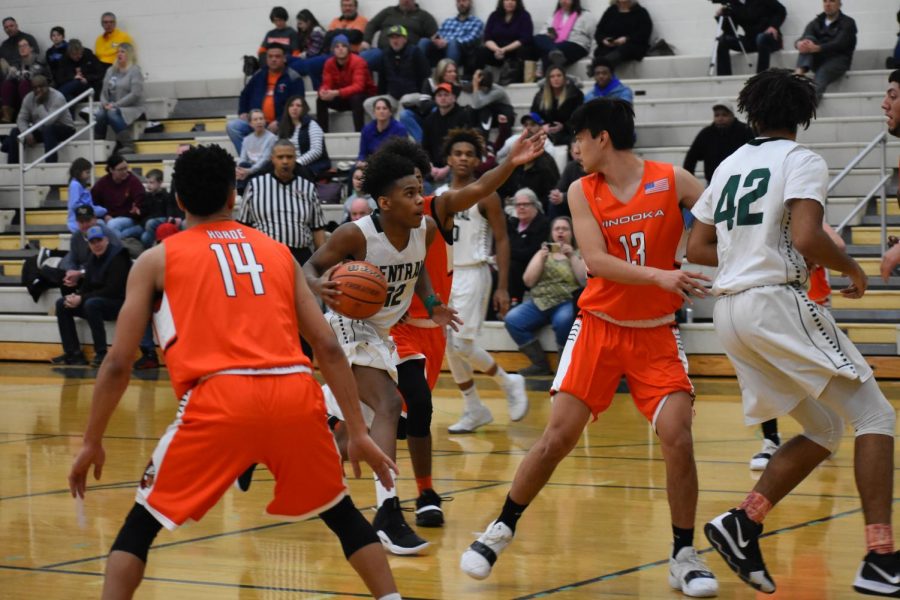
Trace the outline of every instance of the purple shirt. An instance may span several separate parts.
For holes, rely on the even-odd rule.
[[[506,22],[504,11],[495,11],[489,15],[484,32],[484,41],[493,40],[499,47],[503,47],[515,41],[521,41],[524,46],[532,43],[533,35],[533,23],[530,14],[524,10],[513,16],[512,21]]]

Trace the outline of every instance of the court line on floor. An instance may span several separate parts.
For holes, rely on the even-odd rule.
[[[371,598],[371,594],[367,593],[325,590],[316,589],[236,583],[180,579],[150,576],[144,576],[142,581],[183,584],[190,585],[268,591],[291,593],[318,594],[332,596],[344,596],[364,598]],[[0,569],[5,570],[87,576],[104,577],[104,572],[96,572],[67,570],[42,567],[28,567],[8,565],[0,565]],[[417,597],[403,596],[411,600],[437,600],[427,597]]]
[[[304,523],[320,520],[320,516],[302,521],[283,521],[232,531],[218,533],[189,539],[170,542],[151,546],[151,550],[158,550],[237,535]],[[102,555],[44,565],[40,568],[51,569],[105,559],[107,555]],[[444,491],[444,495],[468,493],[501,485],[505,482],[490,482],[484,484],[459,490]],[[361,512],[365,512],[375,508],[374,505],[358,507]],[[401,501],[402,504],[415,502],[415,497]]]
[[[54,434],[30,434],[30,437],[25,437],[20,439],[0,441],[0,444],[8,444],[25,442],[36,441],[58,437],[58,435]]]
[[[60,488],[57,489],[5,497],[0,497],[0,501],[5,501],[52,495],[68,494],[72,493],[69,488]],[[127,488],[136,486],[141,480],[132,480],[134,481],[114,482],[94,485],[86,487],[86,491],[99,491],[111,489]]]
[[[512,600],[530,600],[547,597],[557,593],[572,591],[586,586],[611,580],[629,574],[668,564],[668,558],[643,564],[557,587],[517,597]],[[763,534],[759,537],[763,538],[785,533],[810,526],[817,525],[863,512],[862,507],[783,527]],[[714,548],[710,546],[697,551],[699,555],[712,552]]]

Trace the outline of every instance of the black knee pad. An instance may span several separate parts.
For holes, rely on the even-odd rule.
[[[407,361],[398,365],[398,387],[407,404],[407,416],[406,433],[411,437],[427,437],[430,433],[430,429],[433,411],[432,396],[426,377],[424,359]]]
[[[128,515],[112,546],[111,551],[121,551],[131,553],[146,563],[149,548],[162,526],[149,512],[144,506],[135,503]]]
[[[345,558],[349,558],[358,550],[370,544],[380,542],[373,527],[363,516],[353,503],[348,494],[335,506],[321,513],[320,517],[325,523],[338,537],[341,543]]]

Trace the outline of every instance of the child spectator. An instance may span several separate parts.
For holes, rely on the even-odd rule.
[[[52,44],[45,52],[45,59],[51,74],[54,85],[59,85],[60,80],[59,71],[62,61],[66,54],[68,46],[68,43],[65,38],[65,31],[63,27],[56,26],[51,29],[50,36]]]
[[[296,30],[287,25],[289,16],[287,11],[284,7],[276,6],[270,12],[269,18],[274,28],[266,33],[258,50],[258,55],[261,61],[263,59],[270,44],[278,44],[288,48],[288,54],[294,55],[299,53],[299,39]]]
[[[107,213],[106,208],[93,204],[93,198],[89,190],[91,170],[93,166],[86,158],[78,157],[72,163],[69,170],[70,181],[68,187],[68,197],[67,206],[68,210],[67,221],[67,226],[70,232],[74,234],[80,231],[76,217],[76,209],[80,206],[86,205],[92,207],[93,215],[102,219]]]
[[[141,235],[141,241],[145,248],[151,247],[157,239],[158,228],[163,224],[168,223],[180,229],[184,214],[178,207],[173,194],[163,189],[163,172],[158,169],[152,169],[146,174],[145,193],[141,207],[141,221],[144,231]]]
[[[272,149],[278,137],[266,128],[266,119],[261,109],[252,109],[250,113],[250,123],[253,131],[244,138],[236,170],[237,189],[238,193],[242,193],[249,177],[263,169],[269,162]]]
[[[307,9],[302,9],[296,14],[299,50],[299,57],[303,59],[311,58],[322,54],[325,49],[324,43],[325,39],[325,31],[321,26],[313,14]]]

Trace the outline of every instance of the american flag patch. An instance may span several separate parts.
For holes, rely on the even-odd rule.
[[[644,193],[649,194],[661,192],[668,191],[670,187],[668,178],[664,178],[646,184],[644,187]]]

